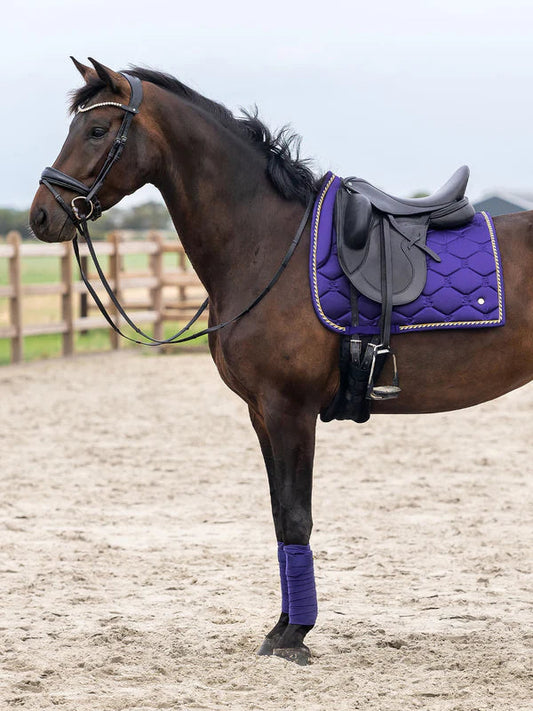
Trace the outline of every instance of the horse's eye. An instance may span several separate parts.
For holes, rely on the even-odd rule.
[[[100,127],[96,126],[91,129],[90,134],[90,138],[100,138],[104,136],[107,132],[107,129]]]

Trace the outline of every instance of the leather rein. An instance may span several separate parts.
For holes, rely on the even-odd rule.
[[[277,271],[262,292],[241,312],[227,321],[206,328],[189,336],[183,336],[198,319],[208,306],[209,299],[206,299],[188,324],[175,334],[167,339],[159,340],[147,334],[134,323],[124,310],[108,282],[98,260],[89,232],[87,221],[98,219],[103,212],[97,197],[109,172],[122,154],[133,118],[139,111],[143,96],[142,83],[138,77],[124,73],[120,73],[129,83],[131,90],[129,105],[108,101],[80,107],[77,112],[82,113],[99,107],[112,106],[117,107],[125,112],[121,125],[101,169],[92,185],[88,187],[81,182],[52,167],[44,168],[39,182],[48,189],[73,223],[78,233],[86,242],[99,278],[106,292],[117,311],[124,320],[143,340],[138,340],[123,333],[112,318],[83,270],[79,251],[78,234],[73,238],[73,247],[82,280],[108,324],[117,333],[129,341],[142,345],[153,346],[190,341],[223,328],[237,321],[253,309],[268,293],[276,283],[289,262],[300,240],[310,215],[314,200],[313,196],[309,201],[296,233]],[[60,187],[75,193],[75,197],[68,204],[54,186]]]

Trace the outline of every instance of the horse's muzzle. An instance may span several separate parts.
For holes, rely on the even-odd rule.
[[[34,235],[40,240],[49,243],[68,241],[72,240],[75,235],[76,231],[72,222],[62,210],[58,209],[55,203],[49,207],[45,202],[35,199],[30,211],[29,220],[30,227]]]

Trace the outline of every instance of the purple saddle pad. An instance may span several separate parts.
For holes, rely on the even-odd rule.
[[[503,280],[500,257],[496,235],[492,221],[488,214],[480,212],[465,226],[452,230],[428,230],[427,243],[441,258],[440,264],[427,256],[428,274],[426,284],[420,296],[414,302],[393,308],[391,333],[436,329],[493,327],[505,324],[505,314]],[[312,216],[310,257],[310,281],[313,304],[319,320],[329,329],[342,334],[378,334],[381,305],[361,295],[357,295],[358,323],[353,326],[350,292],[351,285],[338,262],[336,236],[333,217],[335,197],[342,179],[328,172],[317,197]]]

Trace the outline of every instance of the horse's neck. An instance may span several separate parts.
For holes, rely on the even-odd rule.
[[[190,260],[212,299],[227,301],[229,295],[237,289],[249,290],[266,270],[273,271],[287,247],[303,210],[300,205],[288,202],[279,196],[267,178],[264,160],[252,146],[241,145],[240,140],[208,123],[187,123],[187,136],[183,124],[166,134],[165,167],[156,185],[160,189],[180,238]]]

